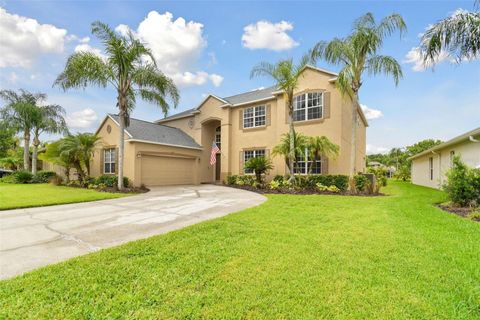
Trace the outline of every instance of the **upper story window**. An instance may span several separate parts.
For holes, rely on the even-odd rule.
[[[243,128],[252,128],[261,126],[265,126],[266,122],[266,107],[264,105],[260,106],[250,107],[243,110]]]
[[[215,131],[215,142],[218,148],[221,149],[221,128],[222,127],[218,126]]]
[[[108,149],[104,149],[104,173],[109,174],[115,174],[115,167],[116,153],[115,148],[112,148]]]
[[[321,159],[314,159],[309,156],[308,149],[305,149],[305,155],[300,155],[296,157],[296,160],[294,166],[294,174],[321,174],[322,172],[322,164]]]
[[[295,96],[293,100],[293,121],[303,121],[308,120],[319,119],[323,117],[323,92],[311,92]]]
[[[265,157],[265,149],[258,149],[256,150],[248,150],[244,151],[244,163],[246,163],[249,159],[257,157]],[[244,169],[245,174],[249,174],[254,173],[253,170],[249,169]]]

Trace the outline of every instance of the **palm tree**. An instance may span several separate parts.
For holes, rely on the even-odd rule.
[[[97,55],[89,52],[80,52],[72,54],[68,59],[64,70],[56,79],[55,84],[66,90],[72,88],[85,88],[88,84],[105,88],[110,85],[117,91],[117,106],[119,110],[119,129],[118,146],[119,150],[118,165],[118,189],[123,189],[124,136],[124,128],[129,125],[129,116],[135,106],[137,97],[160,106],[165,115],[170,107],[167,98],[171,99],[176,107],[179,99],[178,91],[172,80],[166,76],[158,69],[151,50],[147,48],[130,32],[125,36],[117,34],[106,24],[95,21],[92,25],[92,33],[99,38],[105,47],[107,57],[103,59]]]
[[[402,17],[398,14],[393,14],[384,18],[377,24],[372,14],[368,13],[354,21],[353,30],[351,34],[345,38],[335,38],[329,42],[323,41],[318,42],[312,50],[311,54],[313,59],[323,58],[326,62],[342,66],[335,83],[337,89],[341,92],[342,96],[352,100],[352,131],[351,135],[352,143],[352,152],[350,152],[350,176],[354,175],[356,171],[356,136],[357,114],[360,109],[359,102],[359,91],[362,85],[362,77],[365,72],[371,75],[385,74],[393,76],[396,86],[403,75],[400,64],[392,57],[378,54],[379,49],[382,47],[385,37],[392,35],[395,31],[399,30],[401,35],[406,30],[406,26]]]
[[[290,133],[286,133],[282,135],[281,142],[273,148],[272,153],[273,156],[283,156],[287,165],[289,169],[290,176],[294,176],[294,170],[288,165],[291,163],[295,163],[297,156],[304,156],[305,150],[308,140],[306,136],[300,133],[294,131],[293,135],[293,139]],[[291,141],[293,140],[293,150],[291,147]]]
[[[7,102],[6,106],[0,110],[0,116],[3,120],[8,122],[17,132],[23,132],[24,149],[23,156],[23,160],[24,170],[30,171],[30,150],[29,152],[31,133],[37,112],[36,109],[38,104],[45,100],[45,94],[37,93],[31,93],[20,88],[20,93],[10,90],[0,90],[0,97]]]
[[[311,137],[308,139],[307,148],[310,158],[314,160],[314,164],[317,159],[319,159],[323,156],[334,159],[338,156],[339,152],[339,146],[332,142],[325,136],[317,136],[315,137]],[[309,167],[309,172],[310,174],[314,166]]]
[[[37,168],[38,148],[40,144],[40,140],[39,138],[41,133],[68,133],[68,131],[65,119],[64,120],[65,110],[61,106],[57,105],[47,105],[43,106],[37,106],[34,120],[32,125],[33,133],[33,143],[32,166],[32,174],[36,174]]]
[[[480,12],[477,11],[480,7],[480,1],[476,0],[474,6],[475,12],[460,11],[447,18],[436,23],[428,28],[421,38],[421,42],[420,49],[424,59],[425,65],[433,65],[438,59],[443,52],[448,52],[451,56],[455,56],[458,62],[467,59],[471,59],[480,56]]]
[[[256,182],[259,184],[263,183],[262,182],[262,175],[268,173],[268,171],[272,170],[273,166],[272,162],[270,158],[262,157],[254,157],[252,158],[251,158],[245,163],[244,168],[246,169],[253,170],[254,173],[256,177]]]
[[[289,127],[290,138],[289,145],[290,154],[288,157],[288,163],[289,171],[293,173],[293,169],[295,156],[294,152],[295,146],[295,142],[294,140],[295,134],[293,118],[293,100],[294,92],[297,87],[304,68],[313,61],[309,55],[304,55],[296,65],[292,59],[281,60],[274,64],[266,62],[261,62],[251,70],[251,78],[259,76],[266,76],[271,78],[275,81],[276,89],[282,91],[286,106],[287,106],[290,126]],[[293,174],[290,178],[290,182],[294,182]]]
[[[93,155],[94,149],[100,138],[96,135],[88,133],[76,133],[78,134],[68,136],[60,140],[58,148],[60,149],[59,155],[61,158],[71,162],[70,166],[76,169],[80,181],[83,181],[90,176],[90,161]]]
[[[75,161],[74,154],[66,152],[62,153],[61,147],[62,139],[54,142],[47,144],[44,154],[43,152],[39,157],[41,160],[49,162],[60,166],[64,169],[66,178],[66,182],[68,183],[70,178],[70,172],[74,162]]]

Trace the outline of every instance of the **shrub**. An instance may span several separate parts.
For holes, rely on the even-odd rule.
[[[384,168],[378,167],[380,168],[370,168],[369,167],[368,172],[374,174],[378,185],[383,187],[387,186],[387,170]]]
[[[57,175],[55,175],[50,181],[50,183],[57,186],[62,184],[63,182],[63,178],[61,176]]]
[[[480,169],[471,169],[461,161],[459,156],[455,156],[453,159],[453,167],[446,173],[447,181],[443,187],[452,203],[462,206],[475,206],[480,204]]]
[[[94,184],[98,184],[96,185],[102,184],[106,185],[108,187],[113,187],[117,186],[118,182],[118,177],[113,175],[102,175],[95,179]],[[129,181],[127,177],[122,178],[124,179],[123,184],[124,182],[124,187],[128,187],[129,185]]]
[[[327,186],[320,183],[317,183],[316,185],[316,189],[320,191],[327,191],[331,192],[338,193],[341,191],[339,188],[334,185]]]
[[[410,180],[411,176],[410,167],[407,165],[402,165],[395,173],[394,177],[398,180],[406,181]]]
[[[275,190],[279,189],[282,185],[283,182],[280,182],[274,179],[275,180],[272,180],[269,184],[270,189]]]
[[[18,171],[14,173],[13,174],[15,183],[22,184],[31,183],[33,178],[33,174],[31,172],[27,171]]]
[[[56,173],[52,171],[39,171],[32,179],[32,183],[49,183],[56,175]]]
[[[367,177],[363,175],[355,175],[354,178],[355,189],[359,192],[363,192],[366,191],[367,187],[369,182]]]
[[[273,181],[279,182],[281,184],[283,183],[285,179],[284,176],[280,175],[276,175],[273,179]]]
[[[1,178],[0,177],[0,182],[3,183],[9,183],[13,184],[16,183],[15,175],[14,174],[10,174],[5,176]]]
[[[346,191],[348,187],[348,176],[344,175],[309,175],[308,178],[307,185],[312,188],[316,187],[317,183],[319,183],[325,186],[332,186],[332,185],[336,187],[341,191]]]
[[[238,176],[236,175],[231,175],[227,176],[226,180],[226,184],[229,185],[234,185],[238,182],[237,181]]]
[[[248,175],[244,175],[242,176],[238,176],[237,180],[237,184],[239,185],[243,185],[254,186],[255,179],[252,176]]]
[[[303,189],[307,188],[311,188],[311,186],[309,183],[309,177],[307,176],[300,175],[296,175],[294,176],[295,180],[295,183],[294,183],[296,187]]]
[[[317,183],[316,186],[317,190],[321,191],[325,191],[329,188],[328,187],[320,183]]]
[[[328,187],[327,190],[331,192],[339,193],[341,190],[337,187],[334,185],[332,185]]]
[[[244,165],[245,169],[253,170],[254,173],[256,178],[256,182],[259,184],[262,183],[262,175],[269,173],[267,172],[274,168],[273,167],[272,161],[268,158],[264,157],[253,157],[255,158],[250,158]]]

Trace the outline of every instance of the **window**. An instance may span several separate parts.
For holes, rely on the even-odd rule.
[[[308,153],[308,149],[305,149],[305,155],[307,156],[301,155],[297,156],[296,159],[294,166],[294,173],[297,174],[309,174],[310,172],[313,174],[321,174],[322,172],[322,159],[316,159],[310,158]]]
[[[109,148],[111,149],[105,149],[104,152],[104,173],[109,174],[115,174],[115,166],[116,152],[114,148]]]
[[[455,154],[455,151],[451,150],[453,151],[450,151],[450,166],[453,167],[453,162]]]
[[[308,120],[319,119],[323,117],[323,92],[312,92],[299,95],[294,97],[293,102],[293,121],[303,121]]]
[[[218,148],[221,149],[221,128],[222,127],[218,126],[215,131],[215,142]]]
[[[249,159],[257,157],[265,157],[265,150],[263,149],[260,149],[256,150],[248,150],[244,151],[244,163],[246,163]],[[245,174],[249,174],[253,173],[253,170],[249,169],[244,169]]]
[[[263,104],[263,106],[259,106],[247,108],[243,110],[243,128],[250,128],[262,126],[265,126],[266,122],[266,108]]]
[[[430,157],[429,160],[429,170],[430,180],[433,180],[433,173],[434,175],[433,166],[433,157]]]

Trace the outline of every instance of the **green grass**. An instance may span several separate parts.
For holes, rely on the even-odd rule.
[[[72,203],[84,202],[107,199],[118,198],[126,195],[123,194],[99,192],[94,190],[57,186],[49,184],[6,184],[0,183],[0,210],[19,208],[33,207]]]
[[[393,181],[386,191],[392,195],[385,197],[363,197],[271,195],[263,205],[221,218],[173,232],[102,251],[38,270],[0,283],[0,318],[29,319],[339,319],[480,319],[480,224],[439,210],[432,203],[445,201],[444,193],[430,189]]]

